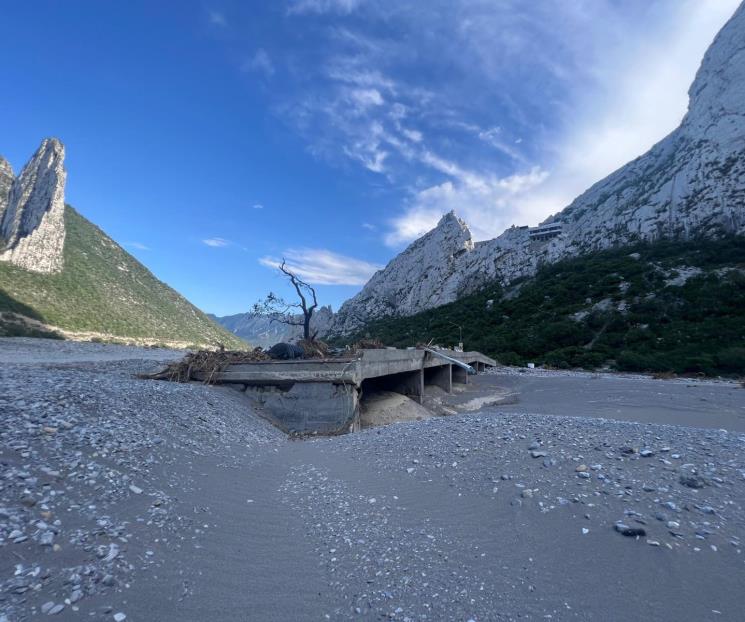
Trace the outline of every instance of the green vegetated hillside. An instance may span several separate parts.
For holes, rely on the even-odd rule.
[[[94,333],[131,339],[205,345],[223,344],[227,347],[245,348],[247,344],[219,326],[175,291],[155,278],[153,274],[99,229],[67,205],[65,214],[66,238],[64,250],[64,270],[58,274],[38,274],[21,269],[5,262],[0,262],[0,312],[12,312],[68,331]],[[5,334],[20,334],[19,325],[5,322]]]
[[[447,305],[412,316],[373,322],[359,336],[379,337],[387,345],[406,346],[429,341],[445,345],[457,344],[461,324],[465,348],[483,351],[503,363],[520,365],[530,362],[562,368],[597,368],[607,365],[623,371],[637,371],[742,375],[745,371],[745,239],[734,238],[717,241],[669,242],[600,252],[543,267],[535,277],[515,283],[505,290],[496,285]]]

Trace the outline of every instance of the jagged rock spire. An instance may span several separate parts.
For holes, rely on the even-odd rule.
[[[10,190],[15,177],[10,163],[0,155],[0,223],[2,223],[4,213],[7,207]]]
[[[13,179],[8,192],[6,206],[0,219],[0,239],[3,245],[3,251],[0,255],[0,260],[8,261],[27,270],[48,273],[62,270],[65,233],[64,222],[64,192],[66,177],[64,166],[65,149],[61,142],[55,138],[43,139],[39,148],[17,178]]]

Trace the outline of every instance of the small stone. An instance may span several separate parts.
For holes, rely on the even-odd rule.
[[[26,494],[28,495],[23,495],[20,500],[21,504],[25,506],[30,508],[35,506],[37,502],[35,498],[33,496]]]
[[[589,529],[583,527],[581,530],[583,535],[585,535],[589,533]]]
[[[123,622],[127,618],[126,614],[125,614],[121,612],[116,612],[118,613],[114,614],[113,618],[115,622]]]
[[[576,475],[580,478],[587,479],[591,478],[591,474],[587,472],[580,472]]]
[[[625,446],[620,448],[621,453],[626,455],[630,455],[634,454],[638,452],[638,449],[629,446]]]
[[[547,456],[547,452],[543,451],[531,451],[530,453],[532,458],[539,458]]]
[[[144,490],[133,484],[129,486],[129,489],[132,493],[137,494],[142,494],[143,491]]]
[[[46,426],[42,428],[42,431],[47,434],[55,434],[58,430],[56,427]]]
[[[638,527],[632,527],[625,524],[621,522],[617,522],[614,526],[615,530],[623,535],[628,537],[632,537],[645,536],[646,532],[644,528]]]
[[[640,451],[640,456],[643,457],[653,457],[655,454],[655,452],[648,449],[645,449]]]
[[[575,469],[576,472],[586,472],[588,469],[587,465],[583,464],[579,464]]]
[[[676,521],[671,521],[666,522],[666,526],[670,529],[677,529],[680,527],[680,523]]]
[[[659,541],[653,540],[646,540],[647,544],[651,546],[659,547],[660,545]]]
[[[533,441],[528,447],[528,450],[535,450],[539,448],[540,446],[540,445],[537,441]]]
[[[106,574],[102,580],[102,584],[108,587],[112,587],[116,585],[116,581],[112,575],[110,574]]]
[[[532,498],[533,496],[533,491],[530,489],[526,489],[522,490],[521,495],[524,498]]]
[[[695,475],[681,475],[679,479],[680,483],[685,486],[694,489],[699,489],[703,488],[706,484],[705,480],[699,476]]]
[[[41,612],[44,614],[48,614],[51,609],[56,605],[53,601],[48,601],[41,606]]]
[[[48,615],[54,615],[58,614],[64,610],[65,606],[64,604],[57,604],[49,610]]]

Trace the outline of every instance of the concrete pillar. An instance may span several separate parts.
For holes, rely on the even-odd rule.
[[[452,367],[452,382],[457,383],[464,384],[468,384],[468,374],[466,370],[458,366],[454,365]]]
[[[424,379],[425,385],[433,385],[438,386],[448,393],[452,393],[452,365],[448,364],[435,367],[425,368],[424,373]]]
[[[421,403],[423,398],[424,390],[424,373],[422,369],[416,371],[397,374],[395,376],[395,383],[393,390],[409,397]]]

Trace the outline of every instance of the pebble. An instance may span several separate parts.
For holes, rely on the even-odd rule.
[[[640,527],[632,527],[625,524],[621,522],[617,522],[614,526],[615,530],[623,535],[629,537],[646,536],[646,530]]]

